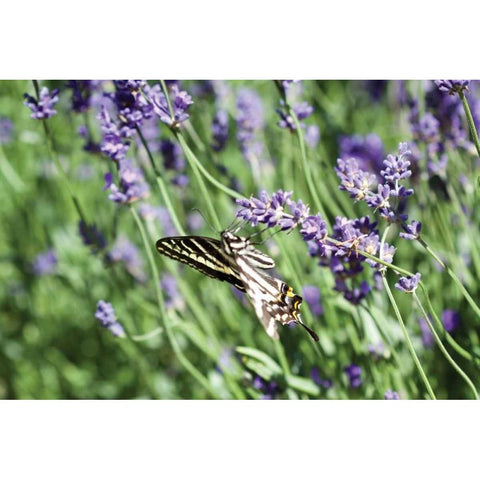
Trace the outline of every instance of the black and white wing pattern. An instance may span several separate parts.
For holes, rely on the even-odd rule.
[[[156,242],[157,250],[162,254],[188,265],[206,275],[219,280],[229,282],[240,290],[245,292],[253,305],[258,318],[264,327],[268,335],[274,338],[278,339],[277,323],[286,324],[293,322],[301,324],[317,342],[319,337],[301,321],[299,310],[303,298],[293,293],[293,289],[279,279],[270,276],[261,270],[269,270],[275,266],[274,260],[254,247],[251,241],[227,231],[221,233],[221,241],[206,237],[194,236],[168,237],[160,239]]]
[[[294,322],[303,326],[315,341],[319,340],[318,335],[304,324],[300,316],[299,308],[303,300],[300,296],[293,293],[293,289],[284,282],[265,273],[257,270],[258,267],[251,263],[249,259],[245,254],[246,247],[241,246],[241,238],[225,231],[222,235],[222,241],[226,251],[230,250],[235,262],[239,276],[243,283],[247,294],[261,323],[270,337],[278,339],[278,322],[283,325]]]
[[[221,242],[212,238],[196,236],[182,236],[180,237],[168,237],[160,239],[156,242],[156,248],[161,253],[180,262],[184,263],[206,275],[213,278],[230,283],[242,291],[246,291],[237,271],[230,264],[230,260],[222,248]]]

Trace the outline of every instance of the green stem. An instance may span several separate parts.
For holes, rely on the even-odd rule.
[[[53,142],[51,133],[46,120],[42,120],[42,123],[47,140],[47,145],[49,152],[50,157],[52,158],[64,181],[66,186],[75,208],[80,218],[86,226],[88,223],[86,217],[82,209],[79,201],[75,195],[69,181],[68,177],[65,172],[53,147]]]
[[[444,268],[451,278],[452,278],[463,295],[474,311],[476,315],[480,318],[480,309],[475,302],[460,280],[450,268],[450,267],[443,262],[430,248],[424,240],[420,237],[418,241],[433,258]]]
[[[468,102],[465,95],[462,90],[459,94],[466,115],[470,130],[477,152],[477,153],[480,158],[480,143],[476,129],[470,109]]]
[[[480,364],[480,359],[478,356],[474,356],[458,344],[444,328],[444,327],[433,308],[428,292],[423,284],[420,282],[419,286],[421,288],[426,300],[428,308],[431,314],[434,319],[438,329],[440,329],[442,337],[447,338],[446,339],[450,346],[456,350],[459,355],[470,361],[474,361],[478,367]]]
[[[427,314],[423,306],[415,292],[414,291],[413,296],[418,305],[431,332],[438,346],[443,354],[447,360],[452,366],[462,377],[468,385],[472,391],[475,399],[478,399],[478,394],[473,383],[470,379],[457,364],[453,359],[445,348],[429,319]]]
[[[384,286],[397,318],[399,322],[407,344],[409,350],[416,366],[425,385],[428,392],[432,399],[436,399],[435,395],[426,376],[419,359],[416,353],[403,320],[397,305],[387,281],[384,274],[382,274],[382,279]]]
[[[160,287],[160,283],[158,271],[152,253],[152,247],[148,240],[145,229],[134,207],[130,204],[130,210],[134,218],[141,235],[144,246],[152,272],[160,315],[159,322],[160,326],[164,328],[171,346],[178,359],[184,368],[215,398],[216,394],[207,380],[184,355],[179,346],[172,331],[172,327],[170,323],[170,319],[165,309],[163,297]],[[160,319],[163,324],[160,323]]]
[[[215,179],[203,166],[191,150],[185,140],[182,133],[177,130],[174,133],[182,148],[191,166],[195,165],[200,171],[205,178],[213,185],[228,195],[233,198],[243,198],[243,195],[227,187],[220,182]]]
[[[327,224],[327,227],[330,228],[332,226],[330,224],[322,203],[314,185],[312,173],[307,158],[305,144],[301,127],[300,123],[295,113],[288,103],[284,102],[287,109],[287,113],[291,116],[295,124],[296,128],[296,132],[299,142],[301,153],[302,169],[303,169],[308,188],[313,199],[316,207],[321,214]]]
[[[173,206],[164,181],[159,170],[157,168],[154,161],[153,156],[143,135],[138,125],[136,128],[137,132],[146,151],[156,178],[157,184],[159,188],[163,201],[169,213],[174,225],[177,230],[181,235],[185,235],[185,232],[182,226]]]

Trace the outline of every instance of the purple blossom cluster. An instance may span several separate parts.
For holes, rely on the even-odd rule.
[[[70,80],[64,85],[72,91],[71,103],[73,111],[79,113],[86,112],[90,108],[91,104],[92,95],[97,92],[100,86],[103,82],[99,80]]]
[[[311,377],[314,383],[320,387],[327,389],[331,388],[333,384],[332,380],[330,379],[322,379],[320,375],[320,371],[318,367],[313,367],[311,370]]]
[[[179,144],[168,140],[162,140],[160,143],[160,149],[163,159],[164,168],[167,170],[171,170],[180,173],[172,179],[172,183],[178,186],[187,186],[189,182],[188,176],[184,172],[186,165],[186,161],[181,148]]]
[[[451,333],[458,329],[461,323],[460,317],[459,313],[451,309],[447,309],[442,312],[441,319],[443,325],[445,329],[448,333]],[[431,348],[434,344],[434,340],[433,335],[429,328],[425,318],[420,318],[419,321],[420,331],[423,345],[427,348]],[[431,316],[429,318],[430,322],[432,322]]]
[[[105,249],[107,244],[105,237],[95,224],[88,225],[81,219],[78,224],[79,232],[81,238],[84,244],[85,245],[91,248],[92,252],[96,253]]]
[[[236,137],[243,155],[248,161],[252,161],[252,158],[258,158],[262,154],[263,148],[263,143],[259,138],[258,133],[264,128],[264,111],[261,98],[255,91],[247,89],[243,89],[238,92],[236,104],[236,112],[235,119],[237,127],[237,132]]]
[[[129,204],[140,199],[146,198],[149,194],[149,187],[144,178],[142,171],[139,167],[134,166],[133,161],[126,158],[124,158],[118,161],[119,167],[119,186],[113,183],[113,174],[109,172],[110,173],[105,174],[105,185],[103,190],[110,190],[109,199],[114,202],[124,204]]]
[[[438,176],[442,179],[446,180],[446,170],[448,158],[446,153],[448,149],[461,149],[469,151],[473,150],[473,146],[469,139],[469,133],[464,120],[464,113],[462,103],[458,93],[468,90],[469,81],[463,80],[439,80],[431,83],[427,89],[424,101],[420,102],[416,99],[412,99],[409,103],[409,119],[412,135],[415,143],[410,146],[418,152],[418,156],[425,152],[428,173],[432,176]],[[424,103],[424,113],[420,114],[419,103]]]
[[[38,276],[42,276],[54,273],[57,266],[58,260],[54,250],[51,248],[46,251],[39,254],[35,257],[32,263],[32,268],[34,275]]]
[[[168,211],[165,207],[161,206],[153,206],[147,203],[142,203],[139,208],[139,213],[142,218],[146,220],[157,220],[165,236],[176,236],[179,234],[177,230],[174,225],[170,215]]]
[[[280,190],[270,196],[266,191],[260,192],[259,198],[242,199],[236,200],[240,207],[236,215],[252,225],[264,224],[269,228],[278,226],[282,230],[290,230],[299,226],[302,237],[307,244],[309,255],[313,257],[319,257],[319,265],[330,267],[335,279],[335,289],[343,294],[348,301],[357,304],[372,290],[367,281],[359,279],[364,269],[363,265],[366,261],[372,268],[379,269],[379,265],[362,255],[358,251],[364,251],[372,255],[376,255],[380,248],[379,236],[376,222],[372,222],[369,217],[352,220],[340,217],[336,218],[331,237],[333,241],[327,239],[327,229],[326,224],[320,214],[314,215],[309,215],[309,208],[300,199],[297,203],[291,199],[292,192],[284,192]],[[395,249],[384,242],[382,252],[384,261],[391,263]]]
[[[400,400],[400,395],[395,391],[391,391],[393,390],[389,389],[385,392],[384,397],[384,399],[387,400]]]
[[[137,247],[125,237],[118,238],[107,255],[107,261],[111,264],[120,263],[124,263],[126,269],[137,281],[142,282],[146,281],[146,276],[144,272],[144,266],[142,258]]]
[[[225,149],[228,138],[229,123],[228,120],[228,114],[226,110],[221,109],[216,112],[213,120],[211,129],[212,133],[212,151],[219,152]]]
[[[116,319],[115,312],[112,304],[103,300],[99,300],[97,304],[97,308],[95,314],[95,316],[99,321],[102,327],[107,328],[114,336],[119,337],[125,337],[125,332],[123,327]]]
[[[276,111],[280,117],[280,119],[277,124],[281,128],[286,128],[293,132],[297,128],[293,118],[288,112],[284,101],[280,100],[281,108],[277,109]],[[301,128],[307,128],[300,121],[305,119],[312,115],[314,108],[306,102],[302,102],[297,104],[292,107],[293,112],[299,121]]]
[[[360,168],[359,163],[355,158],[337,160],[337,166],[335,170],[341,182],[340,189],[348,192],[355,201],[363,201],[383,218],[391,223],[398,223],[405,232],[400,234],[405,239],[417,239],[420,235],[421,223],[416,221],[407,225],[408,215],[404,213],[406,199],[413,194],[413,189],[407,188],[401,183],[412,175],[409,157],[411,153],[406,143],[399,143],[398,156],[389,154],[383,162],[383,168],[380,172],[380,180],[378,184],[375,175]],[[377,183],[377,191],[373,190]]]
[[[267,400],[274,399],[280,392],[278,385],[273,381],[268,381],[264,379],[258,375],[256,375],[253,380],[253,387],[259,390],[263,393],[262,399]]]
[[[344,371],[348,377],[349,383],[350,388],[355,388],[353,389],[360,387],[362,384],[362,380],[361,376],[362,372],[362,368],[359,366],[355,364],[351,364],[344,368]]]
[[[189,114],[187,112],[188,108],[194,103],[191,96],[187,92],[180,89],[177,83],[175,83],[170,85],[169,92],[170,101],[173,112],[173,117],[170,111],[167,98],[158,83],[150,88],[147,93],[149,99],[153,107],[153,112],[159,117],[160,121],[168,125],[172,128],[179,128],[181,124],[189,118]]]
[[[353,158],[357,161],[358,169],[371,174],[375,174],[378,177],[383,166],[383,161],[385,157],[384,149],[382,141],[376,134],[369,134],[364,137],[360,135],[346,136],[341,136],[339,140],[339,149],[340,153],[339,157],[346,163],[349,159]]]
[[[161,287],[166,296],[165,301],[165,307],[168,309],[180,309],[184,308],[185,304],[183,298],[178,289],[178,284],[176,280],[172,275],[168,274],[164,274],[161,283]]]
[[[24,104],[32,111],[31,118],[40,120],[47,119],[55,115],[58,112],[53,108],[59,99],[58,95],[59,89],[55,89],[50,92],[48,88],[44,86],[41,89],[39,93],[39,98],[37,99],[25,93],[24,96],[25,99]]]
[[[308,304],[313,315],[318,316],[323,315],[323,306],[321,302],[321,297],[319,288],[313,285],[304,285],[302,289],[302,296]]]
[[[8,143],[11,141],[13,128],[13,124],[11,120],[5,117],[0,117],[0,145],[3,145]]]
[[[283,230],[290,230],[302,223],[308,218],[309,211],[309,207],[300,200],[297,202],[291,201],[292,192],[283,192],[283,190],[279,190],[270,196],[265,190],[260,192],[259,198],[252,196],[248,199],[239,199],[235,202],[241,207],[237,212],[236,216],[243,219],[248,222],[253,226],[260,224],[264,224],[269,228],[278,226]]]

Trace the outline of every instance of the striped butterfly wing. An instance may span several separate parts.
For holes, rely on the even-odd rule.
[[[221,242],[212,238],[196,236],[182,236],[180,237],[167,237],[159,239],[156,243],[156,248],[160,253],[180,262],[184,263],[206,275],[213,278],[230,283],[242,291],[245,291],[243,283],[236,269],[232,266],[228,255],[224,252]]]
[[[314,331],[304,324],[300,316],[299,308],[303,300],[299,295],[294,294],[292,288],[282,281],[257,270],[241,252],[234,254],[240,278],[243,282],[247,294],[261,323],[265,329],[268,335],[275,339],[279,339],[278,330],[278,322],[284,325],[293,322],[302,325],[315,341],[319,341],[319,337]]]

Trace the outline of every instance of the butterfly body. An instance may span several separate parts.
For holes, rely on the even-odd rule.
[[[275,267],[275,261],[256,248],[250,240],[236,235],[228,230],[222,232],[220,241],[212,238],[195,236],[171,237],[162,238],[157,241],[156,246],[159,252],[198,270],[205,275],[230,283],[247,294],[255,310],[256,314],[269,336],[273,338],[278,338],[277,323],[285,325],[292,322],[301,324],[317,342],[319,337],[301,321],[299,309],[303,298],[293,293],[293,289],[281,280],[269,275],[264,271]]]

